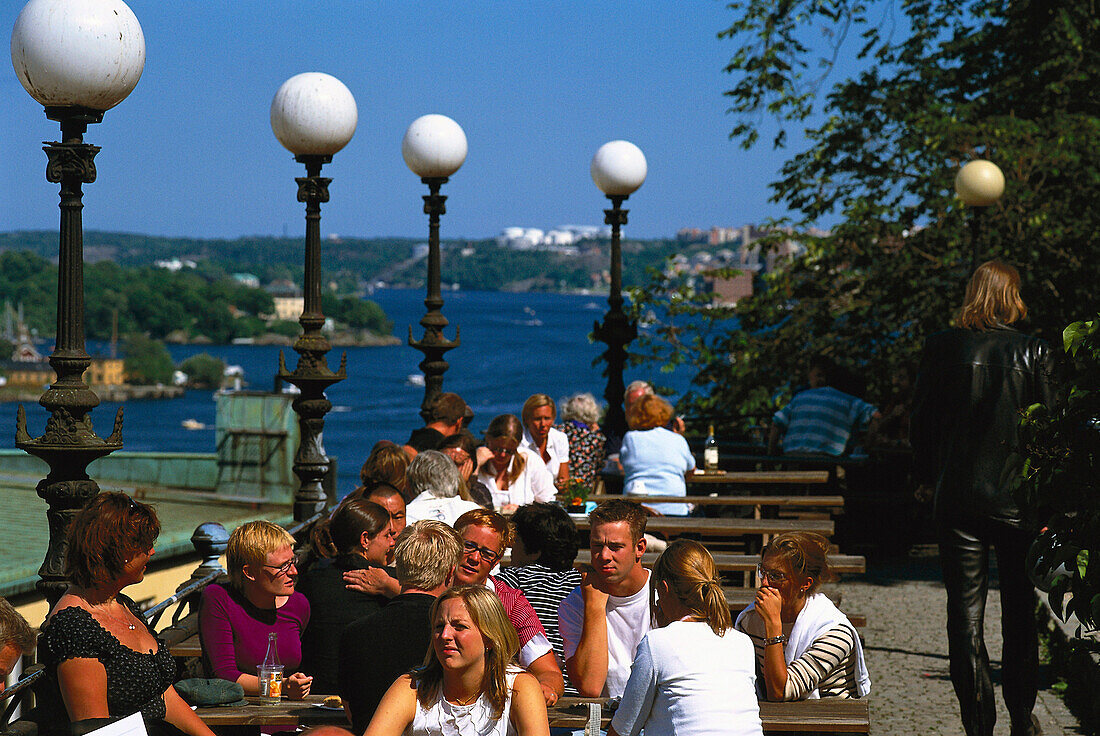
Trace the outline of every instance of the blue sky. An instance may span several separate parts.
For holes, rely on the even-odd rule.
[[[492,237],[509,224],[547,228],[565,224],[601,224],[606,201],[588,176],[591,156],[603,142],[621,137],[636,143],[648,157],[649,179],[629,200],[629,236],[670,238],[680,226],[741,225],[783,213],[768,201],[768,188],[784,156],[764,145],[748,153],[726,138],[732,125],[722,93],[732,82],[722,70],[734,45],[715,36],[732,21],[724,3],[716,0],[564,3],[343,1],[129,0],[145,32],[147,56],[143,77],[130,97],[90,128],[85,140],[104,148],[97,157],[98,181],[85,187],[84,228],[177,236],[215,237],[302,234],[305,222],[293,179],[304,172],[270,132],[269,109],[274,92],[290,75],[318,70],[339,77],[355,95],[360,118],[354,139],[323,172],[332,177],[331,200],[323,209],[323,234],[424,237],[427,227],[419,199],[425,188],[403,163],[399,146],[406,126],[419,115],[434,111],[452,117],[464,128],[469,142],[468,160],[443,191],[448,197],[443,237]],[[57,228],[57,186],[46,182],[40,141],[57,139],[58,130],[21,86],[7,61],[0,84],[0,231]],[[23,2],[10,0],[0,5],[0,25],[8,35]]]

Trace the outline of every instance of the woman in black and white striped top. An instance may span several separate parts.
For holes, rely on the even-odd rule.
[[[772,700],[794,700],[823,697],[862,697],[868,694],[870,685],[860,641],[852,624],[819,589],[820,585],[835,578],[827,561],[828,542],[821,534],[790,532],[776,536],[763,551],[758,573],[761,585],[754,602],[738,616],[735,626],[752,639],[763,686],[761,694]]]

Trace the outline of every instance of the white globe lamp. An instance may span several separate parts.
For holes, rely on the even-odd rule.
[[[129,7],[121,0],[30,0],[18,15],[11,37],[11,56],[16,75],[27,92],[46,108],[80,108],[100,113],[114,107],[127,97],[140,79],[145,61],[145,41],[139,22]]]
[[[622,280],[621,227],[626,224],[628,211],[622,208],[623,202],[643,184],[647,174],[647,164],[643,152],[634,144],[623,140],[613,140],[601,146],[594,155],[589,168],[595,185],[611,200],[611,208],[605,210],[605,223],[611,226],[608,311],[602,323],[594,323],[594,337],[608,346],[603,356],[608,366],[605,371],[608,381],[604,396],[610,400],[603,424],[607,431],[622,436],[628,428],[621,399],[624,393],[623,371],[627,358],[627,346],[637,335],[637,326],[623,313]]]
[[[449,117],[438,114],[427,114],[416,119],[407,129],[402,140],[402,154],[405,162],[412,172],[424,179],[446,178],[455,173],[464,163],[468,149],[466,136],[461,127]]]
[[[987,160],[978,159],[967,163],[958,172],[955,179],[955,190],[960,199],[969,206],[985,207],[997,202],[1003,194],[1005,187],[1005,177],[997,165]]]
[[[271,104],[270,117],[272,130],[281,144],[296,156],[331,156],[346,146],[355,133],[358,117],[355,100],[351,92],[339,79],[324,73],[311,72],[295,75],[282,84],[276,93]]]
[[[624,140],[615,140],[605,144],[598,149],[591,162],[591,175],[597,187],[609,197],[627,197],[639,188],[645,180],[647,173],[647,164],[644,154],[636,145]]]

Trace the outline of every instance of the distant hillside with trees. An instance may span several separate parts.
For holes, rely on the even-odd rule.
[[[273,296],[263,289],[238,283],[218,264],[203,260],[197,268],[173,271],[148,265],[131,267],[111,260],[102,260],[85,265],[85,331],[88,338],[105,340],[111,338],[117,313],[117,334],[142,334],[157,340],[206,341],[223,344],[238,338],[254,338],[281,329],[273,319],[274,307]],[[29,250],[7,250],[0,253],[0,300],[22,305],[27,326],[41,335],[53,335],[56,323],[57,266],[45,258]],[[351,328],[388,336],[392,331],[392,323],[376,303],[338,292],[326,291],[322,299],[327,316]],[[296,323],[289,323],[289,335],[296,335],[300,329]]]
[[[196,262],[192,272],[213,283],[234,273],[245,272],[255,275],[263,285],[284,279],[302,284],[302,238],[248,237],[229,240],[154,237],[144,235],[87,231],[84,236],[85,262],[91,264],[106,262],[138,268],[151,267],[155,261],[178,259]],[[609,265],[609,240],[580,240],[576,251],[520,250],[499,246],[494,239],[474,240],[443,240],[442,245],[442,281],[472,290],[551,291],[586,289],[606,290]],[[382,282],[389,286],[423,288],[426,274],[422,240],[402,238],[341,238],[322,241],[323,281],[336,285],[338,294],[362,293],[366,285]],[[686,245],[673,240],[625,240],[623,244],[624,284],[644,283],[647,269],[661,267],[667,257],[677,253],[689,254],[709,248],[703,244]],[[0,252],[27,251],[54,262],[57,257],[57,233],[44,231],[0,233]]]

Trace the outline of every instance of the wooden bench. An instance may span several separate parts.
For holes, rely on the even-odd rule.
[[[656,516],[648,518],[646,532],[663,534],[667,537],[685,536],[706,537],[728,537],[761,536],[767,539],[772,535],[788,531],[803,531],[814,532],[827,536],[832,536],[835,524],[829,520],[711,518]],[[572,515],[579,531],[589,531],[589,520],[587,516]]]
[[[760,702],[760,714],[764,732],[768,733],[782,731],[805,731],[855,733],[869,733],[869,705],[867,700],[830,699],[782,703]],[[201,708],[195,711],[207,725],[215,728],[229,726],[258,726],[303,727],[326,725],[348,726],[343,711],[318,708],[324,699],[322,695],[310,695],[303,701],[283,701],[276,705],[261,705],[257,698],[249,697],[246,706]],[[550,727],[583,728],[587,720],[587,704],[594,701],[577,698],[562,698],[556,705],[548,709]],[[602,721],[604,729],[610,724],[610,714],[604,711]]]
[[[837,495],[815,496],[770,495],[713,495],[663,496],[651,496],[590,494],[587,500],[597,502],[619,499],[644,503],[685,503],[710,507],[773,506],[783,508],[813,508],[842,509],[844,505],[844,497]]]

